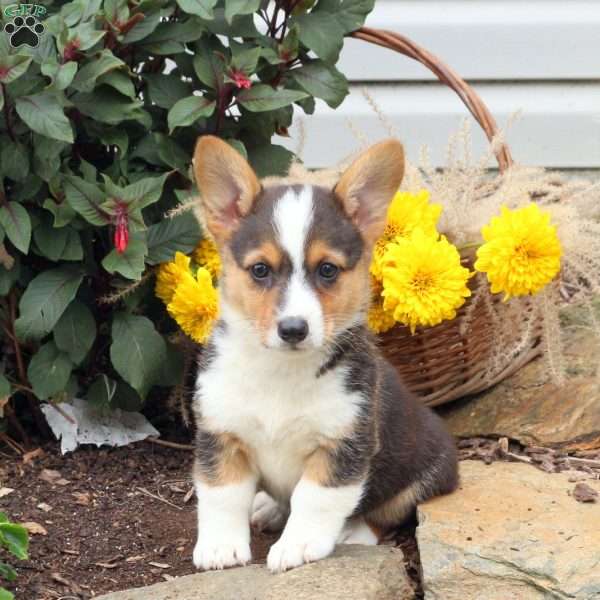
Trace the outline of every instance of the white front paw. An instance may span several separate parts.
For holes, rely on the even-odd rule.
[[[300,535],[284,535],[272,546],[267,557],[267,566],[273,572],[282,572],[306,563],[317,561],[331,554],[335,546],[335,538],[324,536],[316,536],[309,538],[304,537]]]
[[[287,514],[273,498],[267,492],[262,491],[257,493],[254,499],[252,510],[251,525],[260,531],[279,531],[283,529],[287,518]]]
[[[251,552],[249,543],[242,537],[236,538],[222,535],[221,539],[211,535],[200,535],[193,552],[193,562],[197,569],[208,570],[222,569],[229,567],[248,564],[251,560]]]

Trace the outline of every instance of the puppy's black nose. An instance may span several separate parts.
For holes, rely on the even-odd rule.
[[[278,334],[281,339],[290,344],[296,344],[302,341],[307,337],[309,329],[307,321],[299,317],[287,317],[280,321],[278,325]]]

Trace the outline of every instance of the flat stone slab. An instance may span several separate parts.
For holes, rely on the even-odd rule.
[[[254,565],[220,571],[212,571],[178,578],[171,581],[141,588],[100,596],[96,600],[324,600],[413,600],[414,593],[405,572],[402,550],[387,546],[347,546],[338,546],[333,556],[321,561],[303,566],[282,574],[271,574],[264,565]]]
[[[558,387],[550,379],[545,361],[538,359],[525,366],[513,376],[491,389],[472,398],[449,405],[441,411],[452,434],[459,437],[504,436],[517,440],[526,445],[550,446],[570,450],[600,448],[600,378],[596,373],[600,351],[599,341],[591,333],[580,330],[569,333],[565,347],[565,356],[568,378],[564,385]]]
[[[465,461],[461,463],[461,487],[456,493],[429,502],[419,507],[417,535],[422,565],[426,600],[532,600],[563,599],[600,600],[600,503],[579,503],[572,495],[575,485],[566,474],[547,474],[529,465],[498,462],[488,466],[481,462]],[[600,492],[600,482],[588,479],[586,484]]]

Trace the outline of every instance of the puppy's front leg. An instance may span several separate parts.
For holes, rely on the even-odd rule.
[[[198,538],[193,554],[193,560],[196,567],[203,569],[222,569],[226,567],[246,564],[251,560],[249,519],[258,477],[251,467],[247,451],[241,442],[233,436],[226,434],[215,434],[202,429],[197,432],[197,453],[194,468],[194,480],[198,504]]]
[[[361,466],[357,464],[345,474],[335,467],[336,456],[334,450],[319,448],[308,460],[302,477],[296,486],[291,497],[291,513],[281,537],[272,547],[268,555],[267,562],[269,569],[276,572],[282,571],[326,557],[331,553],[347,519],[357,507],[363,493],[364,479]]]

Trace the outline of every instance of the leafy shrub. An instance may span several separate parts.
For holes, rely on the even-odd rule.
[[[28,549],[28,537],[27,530],[23,527],[14,523],[9,522],[8,518],[4,513],[0,512],[0,548],[4,548],[12,555],[21,560],[26,560],[28,557],[27,553]],[[9,565],[0,560],[0,578],[10,582],[14,581],[17,575],[14,569]],[[0,586],[0,600],[13,600],[14,595]]]
[[[9,403],[1,403],[14,428],[20,428],[15,413],[25,401],[41,427],[38,400],[55,403],[78,394],[102,405],[139,408],[153,386],[171,386],[181,379],[183,356],[170,339],[177,328],[153,293],[153,266],[173,258],[175,251],[191,252],[202,237],[191,212],[184,210],[194,192],[189,167],[196,138],[204,133],[218,134],[249,159],[260,176],[285,172],[293,155],[271,139],[286,134],[295,109],[311,114],[317,97],[336,108],[348,93],[348,82],[335,67],[345,34],[361,26],[375,0],[115,0],[75,0],[68,2],[46,2],[45,31],[37,48],[11,48],[8,35],[0,33],[0,312],[4,360],[0,367],[0,399],[11,396]]]

